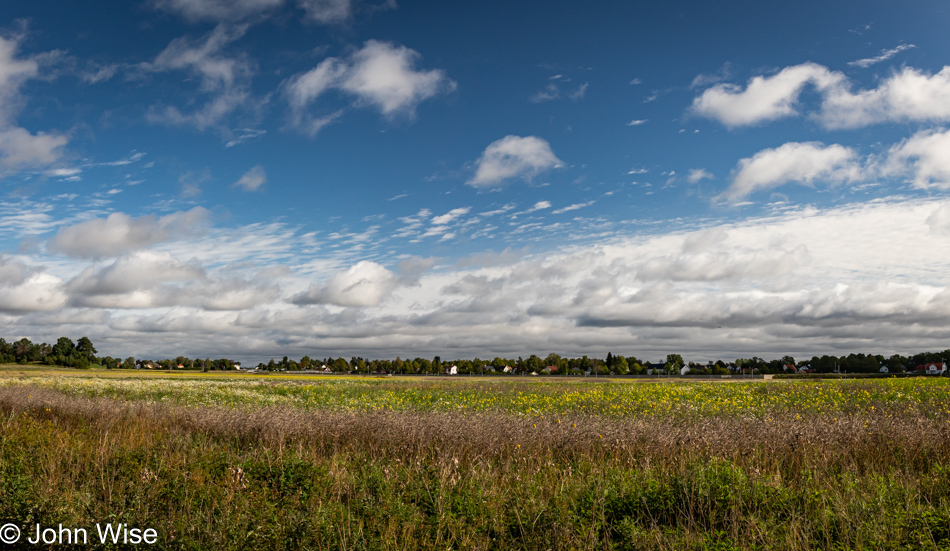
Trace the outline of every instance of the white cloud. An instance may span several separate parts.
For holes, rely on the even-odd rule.
[[[545,87],[528,98],[531,103],[540,103],[554,100],[560,97],[560,90],[556,83],[548,83]]]
[[[377,306],[385,300],[396,287],[397,279],[394,273],[379,264],[368,261],[361,261],[345,271],[337,273],[321,285],[312,284],[307,291],[292,298],[292,302],[299,305],[314,304],[329,304],[341,306],[354,306],[358,307]]]
[[[431,219],[431,223],[437,225],[446,225],[460,217],[468,213],[471,209],[470,207],[459,208],[453,209],[444,215],[436,216]]]
[[[199,279],[204,277],[205,271],[198,266],[181,262],[167,253],[148,251],[140,251],[116,259],[110,266],[100,269],[90,266],[68,283],[68,288],[71,293],[84,296],[115,295],[125,295],[159,283]],[[151,303],[143,305],[138,303],[137,307],[150,307]]]
[[[572,100],[577,101],[583,99],[590,84],[586,82],[573,89],[565,92],[561,89],[570,85],[571,79],[561,74],[557,74],[549,78],[549,82],[540,90],[528,98],[531,103],[541,103],[558,99],[564,96]]]
[[[20,37],[6,38],[0,37],[0,123],[9,123],[12,119],[14,113],[22,102],[20,95],[20,88],[27,80],[37,77],[39,72],[39,65],[35,58],[17,58]]]
[[[691,110],[698,115],[716,120],[729,127],[747,126],[799,115],[799,97],[806,86],[812,85],[821,97],[821,109],[810,117],[828,129],[857,128],[884,122],[950,122],[950,65],[934,75],[907,66],[882,81],[876,88],[851,92],[852,84],[843,74],[813,63],[787,67],[775,75],[753,77],[744,89],[733,84],[719,84],[708,89],[694,99]]]
[[[799,95],[806,85],[813,84],[820,92],[839,85],[846,79],[842,73],[829,71],[826,67],[811,62],[786,68],[773,76],[759,76],[752,78],[744,89],[733,84],[719,84],[707,89],[693,101],[692,110],[699,115],[716,120],[730,127],[753,125],[796,115]]]
[[[257,191],[267,180],[266,174],[264,168],[260,165],[256,165],[249,170],[237,181],[232,186],[237,187],[244,189],[246,191]]]
[[[356,95],[364,102],[375,105],[384,115],[392,115],[399,112],[412,112],[417,104],[424,100],[444,92],[454,90],[456,86],[455,82],[447,78],[442,70],[416,71],[414,65],[421,56],[416,51],[389,43],[370,40],[351,57],[352,64],[346,77],[341,84],[342,89]]]
[[[222,24],[206,35],[203,41],[197,43],[186,37],[174,39],[155,59],[149,66],[152,70],[160,71],[175,70],[188,70],[201,77],[201,91],[210,92],[233,87],[236,81],[249,73],[250,69],[246,61],[221,55],[222,49],[245,34],[247,26],[232,27]]]
[[[569,98],[575,101],[582,99],[585,96],[589,83],[585,83],[581,85],[574,91],[568,93]]]
[[[66,135],[54,132],[39,132],[33,133],[15,124],[15,116],[25,102],[20,89],[28,80],[40,77],[40,64],[38,60],[42,58],[43,54],[25,58],[17,56],[21,37],[17,36],[10,38],[0,37],[0,173],[21,168],[50,166],[61,157],[63,147],[70,141]]]
[[[923,189],[935,188],[945,190],[950,188],[950,130],[939,129],[920,131],[909,138],[890,148],[887,160],[883,168],[885,174],[891,175],[912,174],[912,182],[915,187]]]
[[[715,73],[711,74],[700,74],[696,76],[690,84],[690,88],[700,88],[721,82],[730,78],[732,71],[732,64],[727,62]]]
[[[66,296],[62,289],[62,281],[54,276],[46,273],[36,272],[14,285],[0,285],[0,312],[14,313],[54,311],[60,308],[65,304]]]
[[[207,95],[210,99],[201,107],[187,114],[175,106],[153,106],[148,113],[148,119],[153,122],[175,125],[190,125],[202,130],[221,125],[224,119],[250,100],[250,80],[255,70],[246,57],[229,57],[223,53],[224,48],[245,34],[248,25],[233,26],[220,24],[200,41],[195,41],[185,37],[175,39],[150,63],[140,64],[141,69],[152,72],[185,71],[199,77],[200,81],[199,91]],[[230,129],[222,127],[221,131],[230,136]]]
[[[533,177],[543,171],[563,166],[562,161],[555,156],[549,144],[546,140],[534,136],[522,137],[510,135],[490,144],[476,163],[476,171],[474,177],[466,183],[477,188],[493,187],[511,178],[521,178],[528,181]]]
[[[18,127],[0,128],[0,169],[16,169],[30,167],[48,166],[55,163],[62,155],[62,150],[70,139],[66,135],[55,133],[46,133],[40,132],[33,134],[23,128]]]
[[[530,213],[545,209],[551,208],[552,204],[548,201],[539,201],[533,206],[525,212]]]
[[[262,136],[266,134],[266,130],[249,128],[241,128],[233,131],[232,137],[225,143],[225,147],[229,148]]]
[[[155,0],[154,6],[159,9],[179,14],[191,21],[214,21],[219,22],[236,21],[273,10],[283,5],[284,0]]]
[[[436,95],[454,90],[457,85],[440,70],[415,70],[415,64],[421,56],[417,51],[387,42],[370,40],[359,50],[353,53],[349,59],[327,58],[310,71],[292,78],[284,83],[285,94],[292,109],[295,126],[311,127],[312,118],[306,112],[312,103],[329,90],[339,90],[355,96],[357,105],[371,105],[388,117],[403,114],[413,115],[416,107],[419,103]]]
[[[195,262],[183,262],[167,252],[139,251],[119,258],[106,267],[90,266],[66,284],[70,305],[85,308],[132,309],[174,308],[185,306],[215,311],[248,309],[265,302],[272,302],[279,299],[279,288],[275,285],[231,277],[213,277]]]
[[[887,50],[882,50],[878,56],[853,61],[848,63],[848,65],[862,68],[866,68],[870,66],[890,59],[901,52],[909,49],[916,48],[916,46],[912,44],[901,44],[894,48]]]
[[[174,213],[158,218],[152,215],[135,218],[123,213],[112,213],[106,218],[98,218],[60,228],[54,237],[47,242],[47,249],[51,252],[82,258],[99,258],[116,256],[125,252],[143,248],[179,236],[193,235],[201,232],[211,213],[202,207],[196,207],[188,211]]]
[[[629,126],[638,126],[646,123],[650,120],[646,119],[635,119],[626,124]]]
[[[695,184],[699,182],[704,179],[714,179],[714,175],[702,168],[698,169],[691,169],[688,174],[687,178],[688,182]]]
[[[596,201],[589,201],[589,202],[573,204],[556,210],[551,213],[554,214],[560,214],[571,211],[576,210],[587,207],[593,205]]]
[[[931,75],[910,67],[906,67],[881,82],[877,88],[851,93],[848,86],[838,86],[828,90],[822,103],[821,111],[813,116],[828,129],[857,128],[883,122],[950,122],[950,66],[945,66],[939,73]]]
[[[734,202],[759,190],[773,188],[791,182],[797,182],[808,185],[818,182],[834,184],[859,180],[865,176],[856,152],[852,149],[836,144],[826,146],[817,142],[808,142],[804,143],[790,142],[777,148],[762,150],[750,158],[741,159],[736,168],[736,173],[729,188],[717,198]]]
[[[102,354],[148,356],[223,356],[255,361],[281,355],[360,355],[372,357],[447,354],[466,356],[544,354],[548,352],[602,357],[607,350],[653,360],[675,350],[690,359],[696,355],[724,359],[752,355],[768,357],[846,352],[907,353],[944,347],[950,324],[950,275],[937,263],[920,261],[950,247],[950,201],[940,198],[912,200],[889,199],[828,209],[798,208],[759,218],[686,229],[679,220],[635,235],[585,239],[546,250],[531,247],[492,255],[486,251],[461,261],[408,258],[394,271],[358,252],[350,261],[316,251],[319,244],[281,225],[210,229],[202,237],[164,243],[149,250],[132,252],[105,263],[54,259],[46,269],[19,258],[0,257],[0,323],[10,333],[33,337],[75,322],[99,345]],[[293,262],[290,268],[261,269],[284,261]],[[432,212],[423,212],[412,219],[427,223]]]

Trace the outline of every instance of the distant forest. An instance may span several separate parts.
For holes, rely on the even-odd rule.
[[[452,367],[458,375],[496,373],[536,373],[540,375],[645,375],[649,373],[679,373],[681,368],[690,367],[688,375],[723,375],[737,373],[779,374],[805,368],[816,373],[879,373],[884,366],[890,374],[914,370],[917,366],[931,362],[943,363],[943,358],[950,358],[950,350],[936,353],[926,352],[908,356],[894,355],[887,357],[880,355],[853,354],[839,357],[825,355],[799,361],[790,356],[768,361],[758,357],[740,358],[730,362],[720,361],[702,364],[687,362],[678,354],[669,354],[664,361],[652,363],[630,356],[614,355],[609,351],[605,359],[585,356],[570,358],[553,353],[543,358],[533,354],[527,358],[461,359],[445,362],[438,356],[430,360],[425,358],[385,360],[381,359],[368,360],[361,357],[312,359],[305,355],[299,362],[285,356],[282,360],[258,364],[257,369],[269,371],[295,371],[322,370],[337,373],[369,373],[428,374],[444,373]]]
[[[15,363],[19,364],[38,363],[57,366],[73,367],[83,369],[95,366],[111,369],[131,368],[168,369],[234,370],[241,364],[228,359],[191,359],[181,356],[175,358],[156,361],[131,357],[124,359],[109,356],[99,357],[93,344],[89,338],[82,337],[74,343],[70,338],[60,337],[53,346],[46,343],[34,344],[27,337],[13,342],[7,342],[5,338],[0,338],[0,363]]]
[[[885,366],[890,374],[911,371],[926,363],[942,363],[950,358],[950,349],[941,352],[924,352],[909,356],[896,355],[888,356],[858,353],[839,357],[826,355],[798,361],[790,355],[768,361],[758,357],[703,363],[686,362],[680,354],[670,354],[663,360],[653,363],[630,356],[614,355],[609,351],[604,359],[585,356],[571,358],[552,353],[543,358],[533,354],[526,358],[462,359],[443,361],[439,356],[429,359],[419,357],[412,359],[365,359],[361,357],[312,359],[308,355],[297,361],[284,356],[281,360],[259,363],[255,368],[265,371],[321,371],[337,373],[442,374],[454,367],[454,372],[459,375],[499,373],[553,375],[639,375],[662,373],[679,373],[683,367],[689,367],[688,375],[723,375],[735,373],[778,374],[805,369],[815,373],[879,373]],[[12,343],[0,337],[0,363],[37,363],[78,368],[103,367],[111,369],[147,369],[228,370],[241,369],[241,363],[228,359],[193,359],[182,356],[157,360],[130,357],[123,359],[97,355],[97,351],[90,338],[82,337],[75,341],[61,336],[53,345],[46,343],[35,344],[25,337]]]

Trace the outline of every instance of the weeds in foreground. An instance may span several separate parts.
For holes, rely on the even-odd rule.
[[[522,416],[503,413],[314,411],[284,406],[267,408],[213,408],[86,397],[28,385],[0,387],[0,521],[47,525],[88,526],[113,519],[160,532],[160,549],[944,549],[950,547],[950,468],[944,460],[950,451],[949,419],[875,407],[828,419],[783,411],[761,417],[610,417],[579,414]]]

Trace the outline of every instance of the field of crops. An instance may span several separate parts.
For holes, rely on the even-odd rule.
[[[158,531],[164,549],[950,549],[950,380],[938,378],[804,381],[668,382],[494,378],[333,378],[107,377],[105,372],[76,376],[31,372],[5,377],[0,373],[0,524],[89,525],[111,518]]]
[[[641,380],[533,380],[522,378],[433,379],[303,378],[297,381],[257,379],[244,376],[232,380],[22,377],[14,379],[0,379],[0,386],[32,385],[68,394],[190,406],[241,407],[283,406],[311,410],[363,412],[415,412],[502,413],[529,416],[581,414],[617,418],[648,416],[666,418],[699,418],[722,417],[763,418],[784,412],[814,417],[877,412],[904,413],[911,411],[929,417],[950,416],[950,385],[945,378],[896,378],[877,380],[848,380],[725,382],[645,382]]]

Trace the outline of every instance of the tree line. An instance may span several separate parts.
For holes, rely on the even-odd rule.
[[[668,354],[665,359],[652,363],[633,356],[615,355],[608,351],[606,358],[578,357],[563,357],[553,352],[543,358],[533,354],[526,358],[462,359],[443,361],[439,355],[431,359],[419,357],[412,359],[367,359],[360,356],[314,359],[304,355],[298,362],[285,356],[280,360],[257,364],[258,370],[281,371],[327,370],[337,373],[441,374],[453,365],[457,374],[469,375],[507,372],[517,374],[536,373],[540,375],[617,375],[678,374],[683,367],[689,367],[689,375],[718,375],[738,372],[743,373],[775,374],[789,371],[789,365],[799,369],[806,367],[817,373],[877,373],[885,366],[891,374],[911,370],[917,366],[933,362],[940,363],[950,359],[950,349],[939,352],[923,352],[908,356],[896,354],[886,357],[882,355],[855,353],[840,357],[825,355],[797,361],[791,355],[767,361],[759,357],[741,358],[728,362],[721,360],[705,363],[685,362],[681,354]],[[109,356],[99,357],[92,341],[84,336],[73,342],[69,337],[60,337],[55,344],[42,343],[36,344],[25,338],[10,342],[0,337],[0,363],[38,363],[80,368],[99,366],[111,369],[149,368],[170,370],[181,369],[208,371],[237,369],[240,364],[230,359],[190,358],[180,356],[158,360],[130,357],[123,359]]]
[[[681,354],[669,354],[658,362],[651,362],[632,356],[614,355],[608,351],[606,358],[578,357],[565,357],[552,353],[543,358],[537,355],[513,358],[496,357],[490,360],[477,358],[443,361],[439,355],[431,359],[419,357],[412,359],[367,359],[359,356],[316,359],[305,356],[298,361],[285,356],[281,359],[258,364],[257,369],[268,371],[290,371],[325,370],[337,373],[441,374],[454,365],[457,374],[464,375],[499,373],[507,369],[511,374],[536,373],[540,375],[619,375],[678,374],[683,367],[690,367],[688,375],[722,375],[734,373],[777,374],[788,372],[788,366],[794,366],[797,370],[806,367],[817,373],[878,373],[883,366],[891,373],[908,371],[921,364],[950,360],[950,349],[941,352],[924,352],[908,356],[896,354],[889,356],[859,353],[839,357],[826,355],[800,360],[788,355],[768,361],[759,357],[741,358],[728,362],[721,360],[705,363],[685,362]]]
[[[172,370],[181,367],[181,369],[199,369],[203,371],[222,370],[234,370],[238,364],[231,359],[192,359],[180,356],[173,359],[153,360],[142,358],[137,359],[131,356],[125,359],[108,356],[99,357],[92,341],[87,337],[81,337],[75,343],[69,337],[59,337],[55,344],[41,343],[37,344],[24,337],[11,343],[0,337],[0,363],[12,363],[23,364],[36,363],[84,369],[97,366],[113,369],[123,369],[144,368]]]
[[[86,337],[82,337],[75,343],[67,337],[60,337],[53,346],[47,343],[34,344],[28,338],[23,338],[14,342],[8,342],[0,337],[0,363],[11,363],[26,364],[32,362],[38,362],[50,365],[57,365],[80,368],[87,368],[94,364],[98,364],[97,352],[91,340]]]

